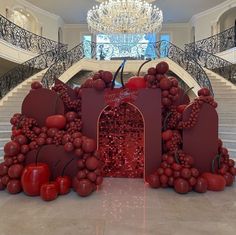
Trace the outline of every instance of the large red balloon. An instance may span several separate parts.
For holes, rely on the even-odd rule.
[[[16,194],[21,192],[22,190],[22,188],[20,180],[12,179],[14,180],[10,180],[7,185],[7,189],[10,194]]]
[[[66,124],[66,120],[65,116],[61,115],[54,115],[50,116],[46,118],[46,122],[45,123],[46,127],[51,128],[55,128],[62,129],[64,128]]]
[[[83,197],[85,197],[91,194],[92,193],[94,188],[92,183],[90,183],[92,182],[86,179],[82,179],[84,180],[81,180],[78,182],[76,190],[78,194],[79,195]]]
[[[175,180],[174,184],[174,188],[176,192],[181,194],[185,194],[189,192],[189,186],[188,181],[187,181],[183,179],[179,178],[180,179]]]
[[[17,155],[20,151],[20,146],[17,142],[13,141],[11,141],[7,143],[4,147],[4,149],[5,155],[9,156],[13,156]]]

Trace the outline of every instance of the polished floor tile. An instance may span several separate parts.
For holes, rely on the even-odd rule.
[[[227,188],[223,193],[208,192],[204,194],[198,194],[193,192],[186,195],[181,195],[177,194],[171,189],[151,189],[144,184],[142,180],[138,179],[110,179],[105,180],[102,188],[91,196],[86,198],[80,198],[73,192],[66,196],[61,196],[57,200],[50,202],[44,202],[38,197],[27,197],[22,193],[18,195],[9,195],[5,192],[0,192],[0,235],[52,235],[50,234],[65,235],[75,234],[82,235],[191,235],[212,235],[231,235],[236,234],[236,187]]]

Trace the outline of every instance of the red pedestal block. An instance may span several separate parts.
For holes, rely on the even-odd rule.
[[[218,116],[216,110],[212,106],[207,104],[203,104],[200,111],[198,118],[197,124],[192,128],[183,130],[183,151],[193,156],[194,158],[194,166],[202,172],[211,172],[212,161],[216,156],[218,152]],[[185,110],[183,114],[183,120],[186,121],[191,113],[192,105],[189,105]]]

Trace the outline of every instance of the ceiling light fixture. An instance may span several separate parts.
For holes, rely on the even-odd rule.
[[[117,34],[139,34],[157,32],[161,30],[163,19],[163,15],[161,10],[157,6],[147,3],[154,0],[146,0],[148,1],[140,0],[109,0],[105,1],[101,0],[96,0],[102,3],[101,4],[93,7],[93,9],[89,10],[87,15],[87,19],[89,30],[94,33]]]

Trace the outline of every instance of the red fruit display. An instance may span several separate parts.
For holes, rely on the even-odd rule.
[[[90,183],[92,182],[86,179],[83,179],[79,181],[76,186],[76,188],[77,186],[76,191],[79,196],[85,197],[88,196],[93,192],[93,188],[94,188],[92,183]]]
[[[14,141],[10,141],[12,142],[8,142],[4,147],[4,149],[5,155],[9,156],[13,156],[17,155],[20,151],[20,147],[19,143],[18,143]]]
[[[26,195],[31,196],[39,196],[41,186],[46,183],[49,182],[50,176],[50,171],[48,165],[44,163],[37,163],[33,164],[30,164],[25,167],[22,174],[21,178],[22,188]]]
[[[11,194],[17,194],[21,192],[22,188],[20,180],[14,179],[12,180],[10,180],[7,185],[7,191]]]
[[[56,182],[51,182],[47,183],[44,183],[40,188],[40,197],[45,201],[51,201],[56,199],[58,195],[58,186]]]
[[[207,189],[213,191],[222,191],[224,190],[226,185],[226,181],[223,176],[211,173],[205,172],[207,173],[204,173],[200,176],[202,177],[207,181],[208,187]]]
[[[185,194],[189,192],[189,186],[188,181],[187,181],[183,179],[179,178],[180,179],[176,179],[174,182],[174,188],[176,192],[181,194]]]
[[[65,127],[66,123],[66,118],[62,115],[54,115],[47,117],[47,118],[45,122],[46,127],[48,128],[52,128],[63,129]]]
[[[59,195],[64,195],[70,192],[70,187],[71,189],[72,183],[70,177],[66,176],[60,176],[56,178],[56,182],[58,183],[59,189]]]

